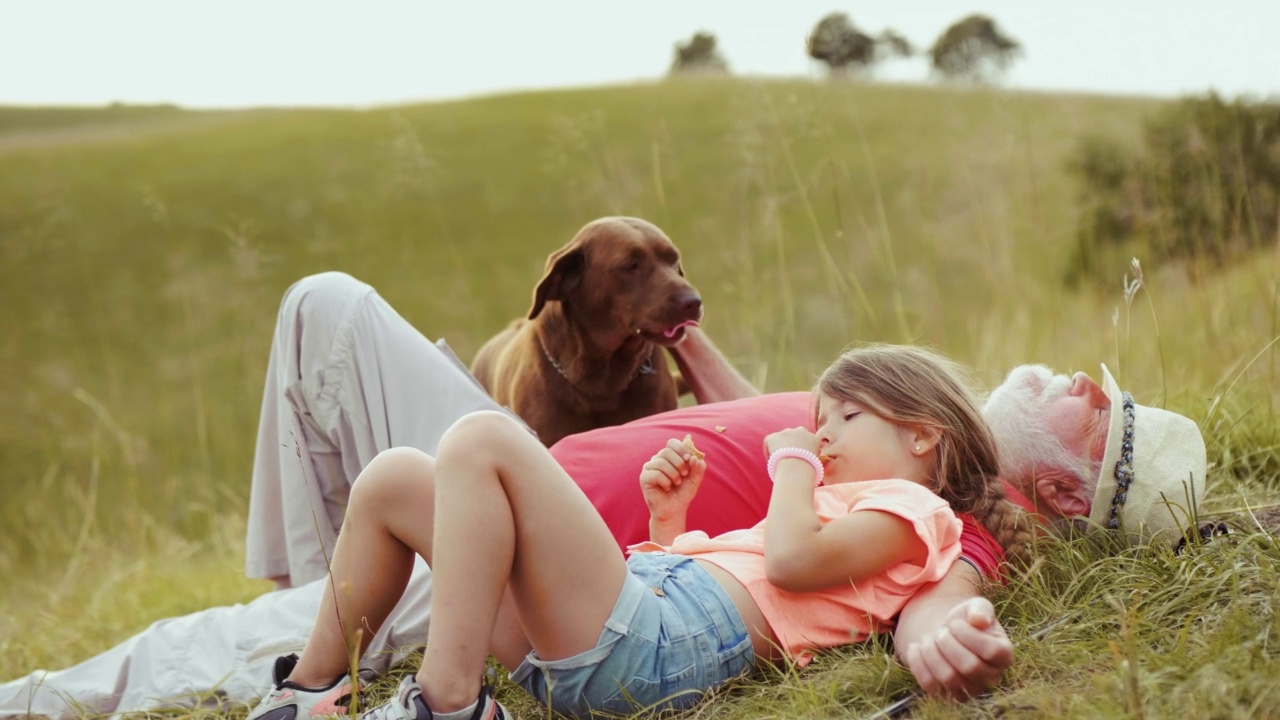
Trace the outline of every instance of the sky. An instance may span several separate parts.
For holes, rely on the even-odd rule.
[[[989,15],[1026,50],[1003,79],[1005,87],[1167,97],[1216,89],[1222,95],[1280,99],[1280,0],[766,0],[333,0],[170,0],[143,2],[112,0],[0,0],[0,105],[92,105],[112,102],[169,103],[202,108],[298,105],[364,107],[524,90],[650,81],[660,78],[670,65],[674,44],[702,29],[714,33],[734,74],[822,78],[822,67],[805,56],[804,39],[823,14],[847,12],[856,26],[872,35],[891,27],[926,49],[953,22],[975,11]],[[876,76],[889,81],[926,82],[929,68],[923,57],[884,63]]]

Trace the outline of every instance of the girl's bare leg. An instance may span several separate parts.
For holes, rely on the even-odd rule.
[[[415,550],[430,562],[434,500],[434,460],[424,453],[407,447],[382,451],[358,476],[330,565],[330,581],[320,607],[316,624],[289,679],[303,686],[324,686],[349,669],[348,639],[360,632],[359,650],[361,655],[402,595],[412,569]]]
[[[606,525],[578,487],[538,441],[503,413],[483,412],[465,416],[442,437],[438,452],[434,547],[432,627],[419,679],[427,704],[440,713],[465,707],[475,700],[505,589],[514,603],[524,632],[540,656],[550,659],[567,657],[594,647],[617,598],[628,570]]]
[[[394,448],[379,454],[362,472],[353,489],[346,517],[331,562],[331,577],[313,629],[290,679],[303,686],[323,686],[349,669],[349,641],[360,631],[360,656],[403,594],[416,551],[431,565],[434,515],[435,461],[428,455],[412,448]],[[531,649],[509,593],[504,599],[491,641],[491,651],[507,668],[515,668]]]

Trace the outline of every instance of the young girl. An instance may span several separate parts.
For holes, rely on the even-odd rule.
[[[400,598],[416,552],[431,564],[434,575],[433,620],[421,670],[403,680],[396,697],[365,717],[475,720],[510,717],[482,678],[488,654],[492,653],[536,699],[569,716],[690,705],[706,692],[758,664],[786,657],[805,665],[817,649],[851,643],[891,627],[892,619],[918,587],[941,578],[958,553],[960,527],[951,510],[972,512],[991,526],[1002,543],[1017,542],[1018,515],[999,490],[994,442],[952,362],[913,347],[873,346],[845,353],[821,376],[816,388],[815,428],[785,429],[766,438],[764,452],[775,483],[766,519],[754,528],[709,538],[703,532],[684,533],[685,515],[706,470],[705,462],[674,438],[645,464],[639,477],[650,512],[651,542],[633,547],[629,561],[619,556],[610,532],[581,491],[532,436],[504,414],[480,412],[461,419],[442,439],[436,460],[408,448],[384,452],[367,467],[356,484],[331,567],[331,587],[302,656],[277,659],[275,687],[249,718],[275,720],[340,711],[339,701],[349,697],[349,648],[362,649]]]

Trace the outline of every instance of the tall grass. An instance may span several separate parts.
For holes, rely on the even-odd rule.
[[[0,677],[67,665],[167,614],[246,599],[266,588],[240,578],[241,535],[264,368],[276,303],[289,283],[307,273],[340,268],[370,282],[428,336],[445,336],[464,359],[510,318],[525,312],[546,255],[596,215],[631,214],[657,220],[683,250],[685,270],[705,296],[707,330],[743,372],[767,390],[801,389],[848,342],[880,340],[930,343],[968,364],[990,385],[1021,361],[1095,373],[1104,360],[1138,399],[1201,419],[1211,454],[1209,511],[1267,502],[1279,495],[1274,379],[1280,256],[1269,249],[1205,277],[1174,261],[1146,271],[1144,299],[1125,298],[1123,263],[1110,286],[1067,288],[1059,281],[1074,245],[1078,209],[1065,160],[1086,131],[1133,145],[1154,101],[847,84],[697,80],[584,91],[561,91],[362,111],[285,111],[228,115],[209,122],[151,116],[103,136],[80,116],[77,133],[0,131],[0,405],[0,577]],[[1002,592],[1001,613],[1019,641],[1019,665],[995,698],[964,708],[924,702],[921,717],[1008,714],[1170,717],[1189,707],[1213,716],[1265,715],[1275,698],[1274,622],[1258,598],[1275,573],[1276,549],[1266,535],[1241,533],[1238,542],[1186,556],[1128,554],[1104,561],[1069,543],[1050,547],[1041,573]],[[743,685],[689,715],[715,717],[860,716],[911,687],[910,678],[874,643],[825,658],[817,669]],[[1065,612],[1072,622],[1036,640],[1033,630]]]

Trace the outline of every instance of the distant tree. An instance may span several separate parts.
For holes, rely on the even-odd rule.
[[[728,67],[717,47],[717,39],[711,32],[699,31],[694,34],[689,41],[682,43],[676,42],[674,56],[670,70],[670,74],[724,74],[728,72]]]
[[[846,75],[852,69],[862,69],[873,63],[875,58],[874,39],[857,29],[846,13],[831,13],[820,20],[814,28],[806,42],[807,50],[809,56],[826,64],[832,75]]]
[[[832,76],[841,76],[870,70],[878,61],[890,57],[908,57],[915,52],[907,38],[888,28],[878,37],[873,37],[857,28],[846,13],[831,13],[819,21],[806,41],[806,49],[809,56],[826,64]]]
[[[886,56],[909,57],[915,55],[915,48],[904,36],[891,29],[885,29],[877,39],[877,54]]]
[[[946,79],[980,83],[992,81],[1007,68],[1021,52],[1020,44],[1000,31],[992,19],[983,15],[975,14],[964,18],[951,25],[935,42],[929,52],[933,69]]]

